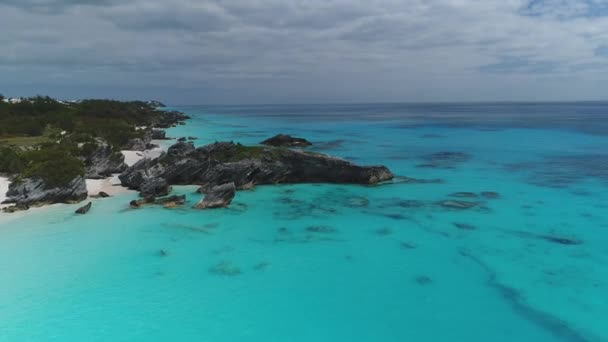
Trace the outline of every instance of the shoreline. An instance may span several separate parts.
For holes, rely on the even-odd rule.
[[[88,194],[88,198],[81,202],[96,199],[91,197],[97,195],[102,191],[111,196],[114,196],[131,192],[137,192],[122,186],[118,178],[119,174],[114,174],[110,177],[99,179],[85,179]],[[141,160],[146,159],[154,159],[158,157],[167,150],[165,144],[166,140],[153,140],[150,142],[159,146],[152,149],[141,151],[122,150],[121,152],[125,158],[124,162],[130,167]],[[55,203],[38,207],[31,207],[30,209],[13,213],[0,213],[0,223],[5,223],[15,218],[23,217],[29,213],[38,212],[43,209],[48,208],[65,205],[64,203]],[[0,203],[7,199],[6,194],[11,183],[8,177],[0,177]],[[0,210],[1,210],[14,204],[0,204]]]

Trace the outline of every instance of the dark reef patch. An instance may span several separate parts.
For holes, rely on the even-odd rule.
[[[501,197],[500,193],[491,191],[485,191],[481,193],[481,196],[487,199],[498,199]]]
[[[385,228],[380,228],[375,231],[375,234],[379,236],[388,236],[392,234],[394,232],[389,228],[383,227]]]
[[[446,136],[438,134],[424,134],[419,137],[425,139],[430,139],[445,138]]]
[[[554,188],[565,188],[584,180],[592,178],[608,182],[608,155],[596,154],[592,155],[573,156],[569,155],[547,157],[539,161],[527,162],[506,165],[506,170],[511,171],[520,172],[524,174],[524,180],[529,184],[545,187]]]
[[[480,259],[464,249],[460,251],[460,255],[472,261],[480,267],[488,276],[487,282],[488,286],[496,290],[499,294],[511,307],[517,314],[552,334],[559,339],[570,342],[585,342],[595,340],[588,337],[571,326],[566,322],[555,316],[549,313],[544,312],[529,305],[522,294],[518,290],[508,286],[499,282],[496,272]]]
[[[512,231],[511,233],[517,236],[525,238],[529,238],[543,240],[553,243],[563,245],[569,246],[580,245],[584,242],[574,237],[567,237],[558,235],[548,234],[539,234],[523,231]]]
[[[417,284],[423,286],[429,285],[434,282],[433,281],[429,276],[423,275],[422,275],[415,277],[415,279],[414,279]]]
[[[471,192],[458,192],[450,194],[449,193],[448,197],[465,198],[476,198],[480,197],[475,193]]]
[[[418,246],[414,244],[406,241],[402,241],[401,243],[400,241],[400,248],[403,249],[411,250],[412,249],[416,249],[417,247]]]
[[[438,152],[422,156],[422,160],[425,162],[416,166],[422,168],[434,168],[451,169],[456,167],[460,164],[469,161],[472,157],[468,154],[461,152]]]
[[[234,276],[239,275],[241,274],[241,270],[240,268],[229,261],[222,261],[220,262],[209,269],[209,272],[213,274],[224,276]]]
[[[458,200],[447,200],[437,203],[441,206],[445,208],[450,209],[462,210],[469,209],[479,206],[479,202],[462,201]]]
[[[463,230],[470,230],[470,231],[478,229],[477,228],[477,227],[473,225],[464,223],[454,222],[453,225],[457,228]]]

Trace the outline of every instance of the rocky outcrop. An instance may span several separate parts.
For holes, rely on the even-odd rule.
[[[260,143],[269,146],[280,147],[305,147],[310,146],[313,144],[306,140],[306,139],[294,137],[284,134],[279,134]]]
[[[164,136],[164,130],[152,129],[144,132],[142,137],[138,138],[132,138],[125,144],[121,148],[122,150],[137,151],[143,151],[151,149],[158,147],[158,145],[152,143],[152,140],[155,139],[155,136]]]
[[[330,183],[371,185],[392,179],[393,175],[388,168],[381,166],[359,166],[342,159],[320,154],[282,148],[251,146],[245,146],[229,142],[221,142],[197,148],[188,143],[179,143],[171,147],[165,155],[153,160],[142,160],[128,169],[119,176],[123,186],[142,192],[143,196],[156,195],[156,189],[166,190],[165,185],[199,185],[205,190],[210,190],[215,186],[233,182],[238,190],[266,184],[305,183]],[[163,184],[163,187],[150,187],[149,184]]]
[[[166,131],[165,131],[161,129],[152,129],[150,135],[152,140],[165,140],[169,139],[166,137]]]
[[[130,201],[130,207],[134,209],[142,208],[142,206],[151,204],[164,206],[166,208],[174,208],[186,204],[186,195],[175,195],[159,198],[150,197],[137,200]]]
[[[124,171],[128,168],[128,165],[124,163],[124,156],[122,153],[113,151],[112,147],[104,142],[98,142],[97,147],[89,154],[80,158],[83,162],[85,166],[85,178],[90,179],[102,179],[116,173],[120,173]]]
[[[158,147],[159,146],[151,143],[151,138],[149,137],[145,137],[143,138],[134,138],[129,140],[126,144],[122,146],[122,150],[135,151],[143,151],[151,149]]]
[[[160,178],[151,178],[142,183],[140,187],[140,192],[141,196],[146,197],[150,197],[165,196],[169,194],[171,190],[171,188],[165,179],[158,177]]]
[[[235,196],[236,188],[235,183],[228,183],[216,186],[215,186],[208,191],[205,196],[200,202],[195,205],[195,208],[200,209],[206,209],[221,208],[229,206]]]
[[[83,215],[87,213],[88,213],[92,206],[92,202],[89,202],[89,203],[82,207],[78,208],[75,212],[75,214]]]
[[[186,119],[187,120],[191,118],[189,116],[177,111],[166,111],[163,116],[159,118],[157,122],[154,123],[154,127],[161,128],[168,128],[173,127],[179,124],[184,124]]]
[[[7,195],[8,199],[4,203],[13,203],[19,206],[36,206],[57,203],[77,203],[82,201],[87,198],[87,191],[85,179],[79,176],[75,178],[63,186],[59,187],[48,187],[42,178],[28,178],[15,182],[11,183]]]
[[[185,204],[186,202],[186,195],[172,195],[174,196],[169,196],[161,198],[155,199],[154,204],[161,205],[165,207],[166,208],[172,208],[180,206]]]

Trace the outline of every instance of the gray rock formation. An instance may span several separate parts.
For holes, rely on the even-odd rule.
[[[161,129],[152,129],[151,132],[150,137],[151,135],[151,139],[158,140],[165,140],[167,139],[166,135],[166,131],[165,131]]]
[[[209,190],[218,185],[233,182],[238,190],[249,188],[255,185],[297,183],[328,183],[373,185],[393,178],[393,174],[385,166],[358,166],[342,159],[320,154],[282,148],[249,146],[225,142],[221,142],[197,148],[188,143],[178,143],[170,148],[167,154],[153,160],[142,160],[128,169],[119,176],[123,186],[141,191],[143,196],[159,195],[154,192],[161,188],[161,193],[166,192],[163,180],[169,185],[198,185]],[[163,186],[153,186],[149,184],[162,184]]]
[[[166,196],[171,192],[171,188],[165,179],[161,178],[150,178],[141,184],[140,189],[140,193],[142,197],[149,197]]]
[[[305,147],[310,146],[313,144],[306,140],[306,139],[294,137],[284,134],[279,134],[260,143],[269,146],[280,147]]]
[[[11,183],[7,195],[8,199],[4,203],[14,203],[20,206],[37,206],[46,204],[61,203],[77,203],[82,201],[88,197],[85,179],[82,177],[77,177],[62,187],[47,187],[43,179],[37,178],[27,178],[20,181]]]
[[[80,158],[83,162],[85,166],[85,178],[90,179],[103,179],[115,173],[120,173],[126,170],[129,166],[124,163],[124,155],[117,151],[113,151],[112,147],[104,142],[98,142],[97,148],[93,152],[86,156]]]
[[[92,206],[92,202],[90,202],[84,206],[81,207],[76,210],[75,213],[76,214],[84,215],[84,214],[88,213]]]
[[[186,195],[173,195],[169,196],[160,198],[149,197],[137,200],[133,200],[129,204],[131,208],[136,209],[140,208],[145,205],[150,205],[152,204],[157,205],[161,205],[167,208],[172,208],[180,206],[186,204]]]
[[[200,209],[206,209],[221,208],[229,206],[235,196],[236,187],[234,183],[232,182],[212,187],[207,193],[205,197],[201,201],[195,205],[195,208]]]

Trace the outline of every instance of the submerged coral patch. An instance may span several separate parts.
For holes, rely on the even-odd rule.
[[[608,155],[565,155],[563,156],[551,156],[538,161],[510,164],[506,166],[508,171],[513,171],[522,173],[526,182],[533,185],[552,188],[565,188],[590,178],[608,182]]]
[[[230,276],[235,276],[241,274],[241,269],[229,261],[222,261],[220,262],[209,269],[210,273],[217,274],[215,275]]]
[[[438,168],[449,169],[454,168],[460,164],[468,161],[471,159],[471,155],[461,152],[451,152],[439,152],[426,155],[422,156],[422,160],[425,162],[416,166],[418,167],[423,168]]]

